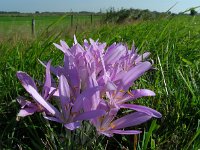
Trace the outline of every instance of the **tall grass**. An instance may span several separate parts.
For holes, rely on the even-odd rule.
[[[164,116],[158,121],[153,120],[139,127],[145,132],[138,136],[115,136],[109,139],[101,136],[91,142],[86,146],[80,144],[78,149],[106,149],[123,149],[121,148],[138,149],[196,149],[200,148],[200,98],[199,94],[200,80],[200,17],[180,16],[175,17],[170,17],[152,21],[145,21],[137,24],[109,25],[105,25],[96,29],[90,28],[83,31],[76,31],[77,38],[81,43],[86,38],[100,39],[99,41],[105,42],[109,45],[115,42],[124,42],[130,47],[134,41],[139,53],[146,51],[152,52],[150,57],[154,63],[154,69],[148,73],[136,83],[134,88],[147,88],[155,91],[156,96],[152,98],[138,99],[136,103],[147,105],[161,112]],[[42,34],[32,41],[17,40],[14,45],[10,41],[5,41],[0,44],[0,101],[0,126],[2,130],[0,137],[0,149],[12,149],[16,148],[20,149],[62,149],[66,148],[67,141],[62,141],[62,128],[56,124],[44,122],[38,114],[22,119],[18,123],[16,120],[16,115],[19,110],[19,106],[16,101],[16,96],[24,94],[24,90],[17,80],[15,75],[18,70],[25,71],[37,79],[43,80],[43,76],[44,68],[39,64],[38,59],[45,61],[52,59],[53,64],[58,64],[63,58],[62,53],[55,49],[52,43],[64,38],[71,46],[72,42],[72,35],[75,29],[69,34],[61,31],[58,29],[51,32]],[[92,137],[88,134],[87,138]],[[81,133],[86,134],[87,132]]]

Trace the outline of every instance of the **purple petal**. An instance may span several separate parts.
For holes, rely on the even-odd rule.
[[[62,105],[65,105],[70,102],[70,88],[68,83],[67,80],[64,75],[61,75],[59,81],[59,95],[62,102]]]
[[[133,54],[137,53],[136,48],[133,42],[131,49],[130,53],[131,51],[131,54]]]
[[[111,81],[108,81],[106,85],[106,90],[111,91],[116,91],[117,90],[117,86]]]
[[[119,58],[123,56],[126,52],[126,47],[122,45],[118,45],[113,48],[108,49],[106,53],[104,58],[105,62],[105,64],[114,64],[117,60],[118,62]]]
[[[131,104],[123,104],[119,106],[121,107],[119,108],[126,108],[136,110],[136,111],[146,113],[146,114],[157,118],[161,118],[162,117],[161,113],[160,113],[157,111],[148,107],[139,105]]]
[[[31,77],[26,73],[21,71],[18,71],[17,74],[17,76],[21,83],[24,88],[28,91],[29,90],[28,87],[30,84],[36,91],[37,89],[36,84],[35,83]]]
[[[59,81],[59,95],[61,102],[61,108],[65,119],[68,119],[69,113],[70,113],[69,111],[71,110],[67,110],[67,104],[71,103],[70,102],[70,90],[67,80],[64,75],[61,75]]]
[[[65,60],[64,64],[64,68],[65,72],[63,73],[67,76],[65,77],[69,76],[68,80],[71,87],[72,87],[77,93],[80,87],[80,78],[78,72],[77,67],[75,63],[75,60],[73,56],[69,56],[69,57],[65,55],[64,62]]]
[[[73,123],[69,123],[64,125],[67,129],[72,130],[74,130],[80,127],[80,122],[71,122]]]
[[[60,66],[55,67],[51,66],[51,72],[58,77],[63,73],[63,68]]]
[[[118,73],[113,77],[113,81],[116,81],[124,79],[123,78],[127,73],[127,72],[123,70]]]
[[[136,58],[135,63],[138,63],[142,61],[150,55],[150,52],[147,52],[143,54]]]
[[[69,48],[70,49],[66,42],[61,40],[60,39],[60,43],[62,47],[66,54],[67,53],[69,56],[70,54]]]
[[[20,96],[18,97],[17,98],[18,103],[21,105],[21,108],[25,108],[25,106],[26,106],[30,107],[35,104],[31,103],[33,102],[27,101],[25,97]],[[33,106],[33,107],[34,107],[35,106]]]
[[[70,49],[66,42],[61,40],[60,39],[60,43],[64,50],[67,51]]]
[[[65,54],[69,56],[73,55],[72,54],[70,51],[70,49],[66,42],[61,40],[60,43],[63,49]]]
[[[85,51],[83,47],[79,44],[78,43],[74,45],[73,45],[70,50],[73,55],[74,56],[78,56],[78,54],[83,54]]]
[[[85,112],[78,115],[74,118],[75,121],[79,120],[80,121],[84,120],[88,120],[98,117],[102,116],[106,113],[105,112],[104,110],[94,110],[86,112]]]
[[[86,87],[86,82],[88,77],[88,73],[86,68],[79,68],[79,70],[78,70],[80,75],[81,87],[81,89],[85,89]]]
[[[110,107],[109,107],[108,103],[107,103],[103,100],[101,100],[97,108],[97,109],[106,110],[104,111],[109,111]]]
[[[98,81],[97,83],[95,69],[95,65],[93,62],[90,67],[92,68],[88,68],[88,72],[89,74],[88,78],[87,87],[88,89],[92,88],[90,89],[94,88],[95,91],[95,87],[98,87],[98,88],[98,90],[91,96],[84,100],[83,107],[85,112],[86,111],[95,110],[97,107],[100,101],[100,89],[102,89],[102,87],[99,87],[98,86]]]
[[[45,119],[56,122],[61,123],[63,122],[59,119],[54,117],[44,116],[43,116]]]
[[[100,131],[97,133],[102,134],[108,137],[113,137],[113,133],[110,131]]]
[[[59,90],[57,89],[53,94],[53,96],[59,97]]]
[[[87,50],[90,46],[87,40],[85,38],[84,42],[84,46]]]
[[[36,102],[37,102],[42,106],[53,115],[58,116],[59,118],[60,114],[59,111],[52,105],[43,99],[42,97],[32,86],[28,85],[28,90],[27,90],[32,96]]]
[[[56,96],[56,94],[55,94],[58,90],[55,88],[51,87],[49,93],[48,97],[44,100],[48,101],[52,96]]]
[[[35,108],[23,108],[25,109],[21,109],[19,113],[18,112],[17,116],[22,117],[28,116],[33,114],[38,110]]]
[[[123,89],[126,90],[131,86],[133,82],[146,72],[148,70],[151,68],[151,63],[149,62],[143,62],[139,64],[128,71],[122,79],[123,86],[124,85],[126,88],[127,89]]]
[[[55,75],[58,77],[60,76],[63,71],[63,68],[60,66],[55,67],[51,66],[50,67],[50,71]],[[46,67],[46,63],[39,60],[40,63],[45,67]]]
[[[135,126],[143,123],[147,121],[153,117],[151,116],[150,116],[144,113],[139,112],[136,112],[129,114],[116,120],[111,123],[111,127],[114,129],[127,128],[125,127]]]
[[[133,134],[140,134],[141,132],[142,131],[134,130],[111,130],[112,133],[117,134],[123,134],[127,135],[128,133],[128,135]]]
[[[98,90],[99,92],[100,87],[92,87],[94,88],[89,88],[84,91],[79,95],[78,96],[73,106],[72,111],[73,112],[79,112],[80,110],[83,106],[83,101],[86,99],[91,98],[91,96],[93,96]]]
[[[122,103],[127,102],[131,100],[132,100],[146,96],[155,96],[155,93],[153,91],[146,89],[136,89],[138,90],[133,90],[130,92],[124,95],[122,100],[119,101],[119,103]]]
[[[66,44],[67,43],[61,40],[60,43],[62,45],[59,45],[55,43],[53,43],[54,45],[64,53],[69,56],[72,55],[70,51],[69,52],[70,49],[68,45]]]
[[[55,47],[59,49],[64,53],[66,53],[65,49],[61,46],[55,43],[53,43]]]
[[[43,89],[43,96],[45,100],[48,96],[50,91],[51,85],[51,76],[50,71],[51,61],[49,61],[46,66],[46,70],[45,83]]]
[[[108,130],[110,128],[110,124],[116,116],[119,110],[118,108],[111,108],[109,112],[106,114],[101,122],[101,127]]]

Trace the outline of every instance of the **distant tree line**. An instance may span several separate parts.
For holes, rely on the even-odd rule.
[[[139,9],[122,9],[117,11],[113,8],[110,8],[106,13],[104,20],[106,22],[121,23],[125,22],[129,22],[137,20],[149,20],[156,19],[156,18],[165,16],[170,14],[175,15],[170,12],[166,13],[162,13],[155,11],[151,11],[147,9],[143,10]]]
[[[14,11],[8,11],[10,12],[6,11],[0,11],[0,14],[20,14],[20,12]]]
[[[104,22],[122,23],[126,22],[130,22],[138,20],[153,20],[159,18],[170,16],[181,15],[187,15],[189,14],[182,13],[176,14],[169,11],[167,12],[163,12],[151,11],[147,9],[143,10],[139,9],[125,9],[117,10],[117,12],[114,8],[110,8],[106,13],[104,16]],[[194,15],[198,15],[197,11],[194,10],[196,9],[191,9],[191,12],[190,10],[189,15],[194,16]]]
[[[0,15],[22,16],[43,15],[67,15],[65,14],[72,15],[104,15],[104,21],[107,22],[121,23],[127,21],[127,22],[137,20],[150,20],[155,19],[159,17],[162,17],[172,15],[170,16],[179,15],[188,15],[183,12],[178,13],[180,14],[171,13],[170,11],[166,12],[163,12],[151,11],[147,9],[143,10],[139,9],[125,9],[115,10],[115,8],[111,8],[107,10],[106,13],[102,13],[101,8],[99,12],[82,11],[78,12],[73,12],[72,10],[67,12],[50,12],[46,11],[44,12],[36,11],[33,13],[23,13],[16,11],[0,11]],[[192,16],[197,15],[199,15],[197,11],[193,8],[190,9],[188,14]]]
[[[87,11],[73,12],[74,11],[66,12],[50,12],[46,11],[44,12],[36,11],[33,13],[25,13],[14,11],[8,11],[10,12],[6,11],[0,11],[0,14],[5,15],[10,15],[23,16],[38,15],[63,15],[67,14],[72,15],[89,15],[93,14],[96,15],[100,15],[103,13],[101,12],[91,12]]]

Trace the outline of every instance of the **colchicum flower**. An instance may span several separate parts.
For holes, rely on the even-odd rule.
[[[147,61],[143,61],[151,54],[147,52],[142,55],[138,55],[134,45],[130,51],[126,45],[113,43],[112,45],[107,47],[106,43],[102,43],[90,39],[90,41],[84,40],[83,47],[78,43],[74,35],[74,45],[70,48],[64,41],[60,41],[60,44],[53,44],[64,53],[64,65],[62,66],[53,67],[49,61],[47,64],[42,63],[46,68],[46,75],[45,82],[43,87],[42,94],[39,94],[35,83],[30,76],[23,72],[19,71],[17,76],[26,90],[32,97],[34,101],[29,101],[21,97],[18,100],[22,108],[17,116],[23,117],[30,115],[36,112],[42,112],[45,119],[64,124],[67,129],[73,130],[81,126],[80,125],[81,121],[88,120],[96,129],[99,134],[103,134],[109,137],[113,136],[113,134],[138,134],[142,131],[134,130],[124,130],[124,128],[138,125],[147,121],[153,117],[160,118],[162,115],[158,112],[148,107],[129,103],[130,101],[134,101],[139,98],[147,96],[156,96],[153,91],[146,89],[140,89],[128,90],[133,86],[135,81],[153,66]],[[120,118],[117,117],[117,113],[123,109],[129,109],[135,111]],[[57,77],[58,85],[56,85],[52,78],[51,73]],[[52,101],[56,101],[56,103],[52,103]]]

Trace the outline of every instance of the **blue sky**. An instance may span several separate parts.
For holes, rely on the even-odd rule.
[[[113,7],[117,9],[124,8],[136,8],[154,10],[164,12],[166,11],[175,4],[177,5],[170,11],[175,12],[179,12],[184,11],[189,8],[197,6],[200,6],[200,0],[0,0],[0,11],[18,11],[22,12],[49,11],[59,11],[64,12],[72,10],[75,11],[93,11],[98,12],[100,9],[104,11],[111,7]]]

